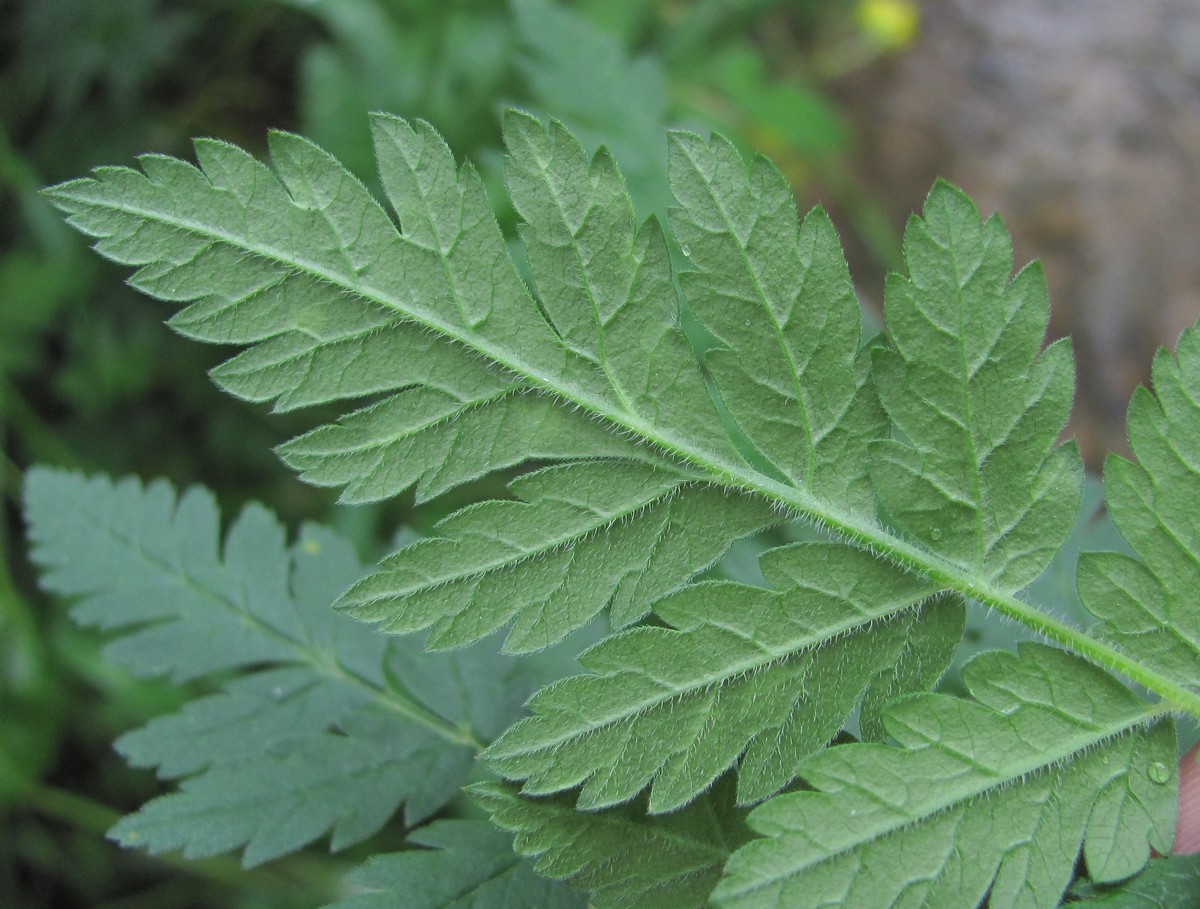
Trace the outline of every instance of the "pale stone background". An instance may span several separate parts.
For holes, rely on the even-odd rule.
[[[1040,257],[1046,266],[1053,310],[1052,335],[1073,335],[1080,378],[1074,429],[1094,469],[1107,449],[1125,450],[1124,413],[1131,391],[1147,374],[1153,351],[1200,317],[1200,0],[925,0],[921,37],[909,52],[846,78],[836,89],[854,113],[862,141],[854,167],[897,226],[919,206],[934,177],[940,175],[965,188],[986,212],[1000,211],[1015,239],[1017,263]]]

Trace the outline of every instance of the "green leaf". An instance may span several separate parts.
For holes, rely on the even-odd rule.
[[[900,746],[858,744],[831,748],[804,761],[797,774],[816,790],[779,796],[751,813],[749,825],[767,838],[751,842],[731,859],[713,899],[722,907],[812,907],[974,906],[989,895],[989,907],[1055,907],[1070,883],[1081,846],[1092,879],[1113,882],[1140,870],[1153,848],[1168,852],[1174,835],[1176,804],[1175,736],[1171,722],[1147,723],[1156,713],[1112,678],[1075,657],[1041,645],[1026,644],[1019,657],[996,651],[978,656],[963,672],[974,702],[942,695],[921,695],[897,702],[885,715],[885,728]]]
[[[832,230],[819,215],[794,232],[788,189],[767,164],[741,165],[726,143],[681,135],[673,140],[672,186],[682,206],[676,219],[698,268],[686,282],[719,342],[707,358],[720,406],[705,407],[701,371],[683,339],[665,245],[653,222],[636,231],[619,174],[603,152],[589,161],[566,131],[514,114],[506,123],[514,201],[530,223],[523,229],[538,301],[519,279],[473,168],[460,167],[431,128],[380,115],[373,120],[381,180],[403,233],[337,163],[297,136],[273,136],[273,173],[235,148],[207,141],[196,145],[201,169],[158,156],[143,159],[145,174],[110,168],[48,192],[111,258],[141,266],[134,283],[169,300],[192,300],[210,337],[256,344],[294,343],[310,326],[344,324],[356,340],[412,333],[432,339],[418,367],[380,357],[340,389],[336,369],[309,379],[305,357],[264,383],[260,392],[320,401],[359,390],[398,388],[394,397],[285,447],[284,451],[314,482],[347,484],[350,499],[372,498],[416,482],[420,496],[525,458],[575,459],[593,431],[606,437],[593,453],[676,471],[697,489],[804,515],[1065,643],[1078,644],[1080,635],[1017,601],[1011,590],[1050,555],[1072,522],[1071,449],[1051,447],[1070,395],[1061,354],[1035,355],[1045,311],[1036,280],[1023,276],[1006,291],[1007,245],[998,223],[968,230],[975,209],[945,187],[931,195],[931,228],[912,228],[916,280],[937,285],[936,271],[987,258],[979,278],[948,288],[938,304],[950,327],[971,328],[969,313],[999,299],[1000,322],[987,322],[996,347],[898,332],[890,394],[927,379],[942,387],[916,396],[938,404],[943,424],[965,406],[982,424],[921,439],[905,409],[892,400],[891,415],[907,441],[871,442],[883,430],[866,377],[869,359],[858,343],[853,297]],[[928,475],[948,490],[986,460],[1014,471],[974,491],[971,538],[996,551],[967,558],[958,538],[947,539],[946,556],[922,550],[879,527],[865,468],[871,443],[911,467],[945,442],[948,453]],[[673,565],[678,585],[702,570],[733,541],[770,521],[723,527],[694,562]],[[954,352],[984,358],[951,384],[920,364],[924,344],[929,362]],[[921,252],[948,231],[945,221],[964,227],[964,240],[940,258]],[[930,545],[941,528],[916,528],[905,504],[890,493],[889,510]],[[373,619],[407,629],[402,588]],[[540,431],[513,435],[531,424],[506,412],[525,405],[552,408],[554,418],[529,416]],[[452,598],[434,615],[421,610],[427,626],[458,621]],[[521,632],[510,648],[535,647],[570,629],[565,623],[525,642]],[[346,339],[330,328],[315,331],[323,350]],[[765,347],[744,332],[747,320],[775,338]],[[481,608],[480,627],[493,627],[500,603]],[[628,610],[617,625],[648,612],[653,599]],[[1002,391],[986,392],[973,370],[982,370]],[[618,523],[595,530],[596,541],[621,532]],[[1161,692],[1172,683],[1131,672]],[[444,639],[447,646],[473,640],[468,633]],[[1007,455],[1030,433],[1027,453]],[[330,362],[346,362],[339,347]]]
[[[1127,881],[1111,886],[1084,885],[1075,888],[1073,893],[1085,899],[1069,904],[1080,909],[1200,909],[1200,855],[1160,857],[1149,862],[1144,871]]]
[[[337,901],[326,909],[390,909],[399,905],[411,909],[584,909],[588,899],[557,882],[545,880],[534,873],[532,863],[514,854],[512,837],[485,822],[466,820],[440,820],[418,830],[409,837],[409,844],[428,848],[375,856],[348,877],[348,884],[373,891]]]
[[[516,835],[515,848],[522,855],[536,857],[535,870],[542,875],[592,892],[592,904],[601,909],[697,909],[707,905],[707,899],[729,854],[748,837],[743,812],[733,805],[731,786],[720,786],[683,810],[665,816],[648,816],[637,806],[629,805],[598,812],[575,812],[568,797],[534,798],[519,796],[514,786],[498,783],[480,783],[469,788],[470,794],[492,817],[494,823]]]
[[[1116,526],[1137,554],[1137,558],[1117,552],[1085,553],[1079,565],[1079,589],[1086,607],[1102,620],[1095,633],[1143,662],[1194,687],[1200,687],[1200,609],[1196,608],[1195,592],[1200,581],[1200,530],[1195,517],[1200,500],[1200,336],[1193,327],[1180,337],[1175,357],[1160,351],[1153,365],[1153,393],[1139,388],[1129,408],[1128,432],[1137,463],[1113,455],[1106,463],[1105,476],[1109,511]]]
[[[165,675],[180,681],[245,669],[212,695],[198,699],[118,740],[117,747],[133,766],[154,767],[165,778],[184,778],[179,791],[152,800],[110,832],[120,842],[158,852],[179,848],[194,857],[244,847],[244,863],[254,865],[302,847],[330,830],[335,850],[360,841],[379,831],[402,803],[410,825],[428,817],[457,795],[482,744],[518,717],[537,670],[496,655],[488,644],[455,654],[426,654],[416,639],[387,639],[328,609],[328,603],[362,570],[348,544],[326,530],[308,527],[290,550],[278,521],[259,505],[248,506],[220,544],[218,512],[211,494],[194,489],[179,497],[164,483],[112,482],[42,469],[29,472],[25,486],[34,558],[43,568],[43,585],[57,594],[79,599],[72,612],[77,621],[113,632],[105,654],[140,675]],[[466,703],[459,697],[462,684],[477,692]]]
[[[691,133],[672,133],[669,154],[671,184],[680,206],[672,211],[673,228],[695,270],[680,275],[690,306],[723,347],[706,354],[706,361],[733,419],[778,475],[838,506],[874,511],[874,495],[868,479],[867,444],[887,431],[868,379],[869,355],[860,349],[861,318],[836,232],[824,211],[814,210],[797,230],[796,208],[786,180],[765,158],[757,157],[748,168],[729,141],[715,136],[710,143]]]
[[[1069,345],[1060,341],[1038,354],[1049,318],[1044,276],[1039,265],[1027,266],[1009,283],[1013,256],[1009,236],[996,216],[981,223],[977,209],[961,191],[939,182],[926,201],[924,218],[910,220],[903,245],[909,276],[889,275],[885,303],[889,345],[875,352],[875,383],[897,438],[874,443],[871,452],[872,477],[882,505],[909,535],[980,577],[1014,590],[1027,584],[1045,569],[1070,532],[1080,499],[1082,471],[1074,445],[1054,446],[1070,411],[1074,380]]]
[[[509,651],[551,645],[606,611],[614,634],[585,656],[590,674],[553,684],[532,700],[536,712],[489,753],[499,768],[554,799],[509,796],[534,851],[564,856],[556,874],[607,883],[602,856],[705,805],[704,787],[729,770],[731,799],[750,804],[802,778],[818,790],[778,796],[752,815],[766,839],[739,851],[717,896],[731,905],[842,903],[850,886],[861,905],[976,905],[1055,906],[1070,882],[1080,849],[1093,880],[1131,875],[1163,840],[1173,802],[1170,712],[1200,713],[1192,540],[1195,340],[1156,367],[1157,396],[1136,401],[1130,433],[1143,466],[1110,464],[1113,518],[1139,557],[1085,556],[1080,569],[1085,603],[1104,620],[1099,635],[1082,632],[1031,599],[1074,525],[1081,493],[1078,453],[1057,441],[1072,402],[1071,354],[1064,343],[1042,349],[1048,314],[1040,268],[1013,269],[1008,233],[955,189],[939,182],[905,234],[906,273],[887,282],[887,336],[865,345],[845,264],[827,217],[816,211],[799,224],[786,183],[766,161],[744,162],[727,141],[679,133],[669,141],[674,226],[690,269],[676,275],[659,225],[638,223],[612,154],[587,155],[565,128],[513,112],[505,120],[508,178],[531,283],[521,279],[473,167],[459,165],[431,127],[380,115],[372,123],[388,213],[330,157],[293,135],[272,138],[272,170],[226,144],[198,143],[199,168],[159,156],[142,159],[143,172],[107,168],[48,192],[107,257],[139,267],[132,281],[160,298],[187,303],[176,324],[197,336],[249,347],[217,373],[233,390],[286,407],[337,402],[343,418],[283,446],[282,455],[313,482],[343,486],[351,501],[392,496],[411,486],[425,499],[491,471],[527,465],[506,500],[472,504],[445,519],[432,539],[398,550],[340,600],[344,608],[393,632],[428,630],[431,647],[460,647],[507,629]],[[1076,654],[1029,646],[1023,658],[980,656],[966,673],[975,701],[924,695],[947,663],[964,603],[977,602]],[[809,521],[821,542],[763,556],[764,589],[702,579],[732,545],[793,517]],[[295,662],[277,640],[228,634],[228,649],[174,669],[184,679],[252,659],[270,665]],[[437,735],[463,721],[389,658],[382,689],[402,697]],[[135,630],[127,647],[153,668],[156,636],[205,621],[190,604],[171,621]],[[622,817],[621,837],[552,842],[551,827]],[[675,881],[672,863],[643,865],[635,877],[644,891]],[[855,717],[866,744],[816,751]],[[571,815],[566,804],[600,807],[635,798],[648,787],[645,805]],[[1109,671],[1162,698],[1143,705]],[[375,703],[353,715],[368,739]],[[281,587],[269,569],[248,584]]]
[[[639,215],[664,217],[671,202],[663,163],[664,129],[669,121],[670,89],[660,60],[650,54],[632,56],[617,37],[574,10],[550,0],[513,0],[512,9],[522,51],[518,64],[534,105],[563,119],[586,148],[594,150],[603,146],[611,150],[624,169]]]
[[[769,509],[751,500],[721,497],[713,488],[685,486],[684,477],[631,462],[596,461],[544,469],[517,479],[508,487],[518,500],[486,503],[455,513],[437,525],[432,538],[398,551],[381,563],[380,570],[349,589],[340,605],[357,618],[379,622],[387,631],[409,631],[432,626],[430,645],[441,647],[462,646],[512,622],[505,648],[523,652],[548,646],[591,620],[607,605],[615,624],[624,625],[643,617],[648,604],[716,561],[732,540],[778,521]]]
[[[266,509],[254,504],[246,508],[221,541],[219,514],[212,493],[194,487],[179,497],[165,481],[144,486],[134,478],[114,482],[46,469],[33,469],[26,477],[26,507],[34,560],[42,567],[42,586],[60,595],[79,599],[71,613],[79,623],[118,633],[106,644],[105,656],[140,676],[168,675],[177,683],[229,669],[265,663],[307,662],[313,653],[339,656],[350,673],[368,683],[378,682],[385,642],[323,610],[330,597],[362,571],[347,544],[324,531],[312,530],[289,552],[283,527]]]
[[[548,794],[583,784],[578,807],[590,810],[626,801],[652,783],[649,809],[654,813],[670,811],[693,799],[731,766],[738,765],[737,801],[742,804],[761,800],[790,783],[800,759],[825,745],[839,731],[867,687],[886,677],[888,694],[929,688],[948,663],[961,634],[961,607],[956,603],[937,603],[913,612],[935,589],[861,552],[826,542],[774,549],[761,558],[764,576],[780,593],[727,582],[694,585],[657,602],[655,612],[672,627],[641,627],[609,638],[582,654],[579,662],[594,674],[564,679],[538,692],[528,705],[535,715],[516,724],[486,751],[487,762],[508,778],[525,779],[524,793]],[[930,639],[931,626],[944,628],[941,644],[907,685],[880,667],[894,667],[914,640]]]

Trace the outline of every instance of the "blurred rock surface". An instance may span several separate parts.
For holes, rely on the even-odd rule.
[[[1091,0],[1085,4],[1067,0],[930,0],[922,5],[923,31],[909,52],[848,77],[837,88],[855,117],[862,141],[854,167],[899,228],[938,175],[964,187],[986,212],[1000,211],[1014,237],[1018,264],[1038,257],[1045,263],[1053,310],[1052,335],[1073,335],[1080,376],[1074,429],[1090,466],[1098,469],[1106,450],[1127,450],[1123,416],[1132,388],[1147,377],[1152,352],[1200,317],[1200,4],[1192,0]]]

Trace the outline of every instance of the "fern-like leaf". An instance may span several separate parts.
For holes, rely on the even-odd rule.
[[[1020,658],[996,650],[978,657],[963,671],[973,701],[929,694],[902,701],[885,714],[885,727],[900,747],[862,744],[834,747],[803,762],[798,774],[816,790],[780,796],[751,813],[749,824],[767,839],[753,841],[732,858],[713,899],[722,907],[817,907],[975,907],[988,895],[990,907],[1054,907],[1070,884],[1081,845],[1093,880],[1117,881],[1141,869],[1153,848],[1169,852],[1176,822],[1174,727],[1108,675],[1059,650],[1024,644]]]
[[[887,282],[887,336],[864,345],[846,267],[828,219],[818,210],[799,222],[785,180],[762,158],[746,163],[726,140],[678,133],[668,143],[673,229],[689,268],[676,275],[658,222],[638,224],[615,161],[604,149],[590,157],[562,126],[507,114],[508,180],[532,283],[523,283],[472,166],[459,166],[431,127],[378,115],[373,124],[380,176],[394,219],[331,158],[296,136],[272,137],[272,171],[230,145],[198,143],[199,166],[152,155],[138,171],[108,168],[48,192],[107,257],[139,267],[133,283],[164,299],[189,303],[174,324],[197,337],[248,346],[215,374],[231,391],[286,407],[380,397],[281,448],[282,456],[312,482],[342,486],[348,501],[387,497],[413,485],[423,499],[494,470],[539,462],[511,485],[512,501],[476,503],[446,518],[431,539],[398,550],[340,600],[344,610],[398,633],[429,629],[432,647],[462,647],[507,627],[507,649],[531,652],[561,639],[606,610],[615,633],[584,656],[589,674],[557,682],[533,698],[533,715],[500,738],[488,758],[539,800],[504,789],[504,820],[556,875],[607,887],[616,843],[595,821],[638,807],[568,815],[569,801],[594,809],[650,794],[623,825],[660,831],[710,798],[702,790],[733,768],[735,802],[749,805],[801,777],[818,790],[778,796],[751,815],[768,840],[748,844],[731,861],[717,900],[745,907],[854,899],[865,905],[975,906],[988,892],[994,905],[1052,906],[1062,897],[1081,847],[1093,880],[1134,873],[1168,825],[1172,710],[1200,714],[1194,581],[1199,344],[1190,336],[1156,366],[1157,398],[1136,401],[1130,431],[1142,466],[1111,462],[1112,516],[1138,555],[1082,558],[1082,599],[1104,622],[1089,635],[1021,595],[1063,547],[1079,508],[1081,472],[1075,447],[1057,443],[1073,396],[1070,351],[1064,342],[1041,349],[1049,314],[1040,269],[1013,270],[1008,232],[956,189],[939,182],[904,237],[907,273]],[[1031,645],[1022,657],[979,657],[967,677],[976,701],[925,695],[948,663],[969,600],[1002,613],[1077,655]],[[736,541],[788,518],[806,518],[828,533],[821,543],[770,552],[761,562],[769,590],[698,578]],[[817,752],[856,711],[864,743]],[[1144,705],[1106,671],[1120,672],[1162,700]],[[674,878],[661,867],[638,876],[640,893]],[[697,355],[679,326],[694,314],[701,324]]]
[[[589,809],[627,801],[652,782],[651,811],[672,811],[696,796],[731,765],[739,765],[738,802],[761,801],[790,782],[799,759],[823,746],[836,734],[869,686],[897,679],[893,670],[913,638],[940,640],[941,660],[922,661],[925,675],[907,680],[918,691],[937,681],[962,633],[962,610],[941,602],[913,611],[934,589],[861,551],[831,544],[813,543],[775,549],[761,559],[763,574],[780,592],[725,582],[695,585],[657,602],[655,613],[672,627],[641,627],[609,638],[582,655],[579,662],[594,674],[565,679],[539,692],[528,705],[535,715],[517,724],[489,748],[485,758],[503,775],[526,780],[524,791],[535,795],[583,785],[578,805]]]
[[[308,528],[290,549],[279,521],[258,505],[246,508],[220,544],[218,515],[212,495],[194,489],[179,497],[165,484],[118,483],[37,469],[27,476],[27,509],[36,560],[43,566],[45,588],[78,601],[72,612],[76,620],[111,632],[105,655],[140,675],[188,680],[232,670],[251,670],[212,693],[121,738],[116,746],[134,766],[155,767],[164,778],[184,778],[179,791],[153,800],[114,827],[113,838],[157,852],[178,848],[195,857],[245,846],[244,861],[250,866],[300,848],[331,829],[333,848],[347,847],[377,832],[403,802],[408,823],[426,819],[458,794],[482,745],[519,716],[534,665],[519,666],[484,647],[453,654],[426,654],[415,639],[386,639],[327,608],[332,597],[363,571],[348,544],[324,529]],[[456,695],[463,685],[480,692],[464,703]]]

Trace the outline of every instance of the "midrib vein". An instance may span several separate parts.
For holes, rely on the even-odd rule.
[[[366,298],[487,357],[511,373],[541,388],[700,469],[711,483],[740,488],[760,496],[833,531],[852,544],[889,559],[915,573],[1015,619],[1042,636],[1128,678],[1159,695],[1173,707],[1200,719],[1200,695],[1166,676],[1148,668],[1118,650],[954,565],[950,562],[890,534],[872,519],[840,508],[802,488],[784,485],[714,452],[695,449],[688,438],[651,425],[633,414],[617,412],[579,383],[550,376],[520,354],[453,325],[435,311],[399,300],[386,290],[344,274],[336,274],[310,260],[196,221],[126,203],[86,198],[83,203],[162,223],[238,248],[291,269],[302,270],[330,286]],[[397,242],[409,242],[398,234]]]
[[[960,790],[947,786],[948,792],[919,806],[919,814],[905,813],[898,805],[873,797],[873,801],[892,814],[893,819],[880,823],[872,832],[870,839],[861,838],[832,851],[827,851],[811,861],[805,861],[776,876],[756,884],[731,891],[731,895],[741,895],[775,884],[782,878],[793,877],[812,867],[832,861],[864,846],[958,808],[967,807],[977,800],[1009,787],[1016,781],[1066,765],[1070,759],[1100,745],[1107,743],[1162,716],[1165,711],[1159,706],[1149,706],[1100,726],[1079,724],[1078,732],[1060,741],[1052,756],[1043,751],[1030,750],[1024,759],[1004,767],[1002,775],[972,764],[986,778],[974,780]],[[930,740],[929,747],[961,760],[964,756]],[[865,796],[874,794],[850,782],[844,789],[854,789]],[[817,790],[816,794],[831,794],[824,790]]]

